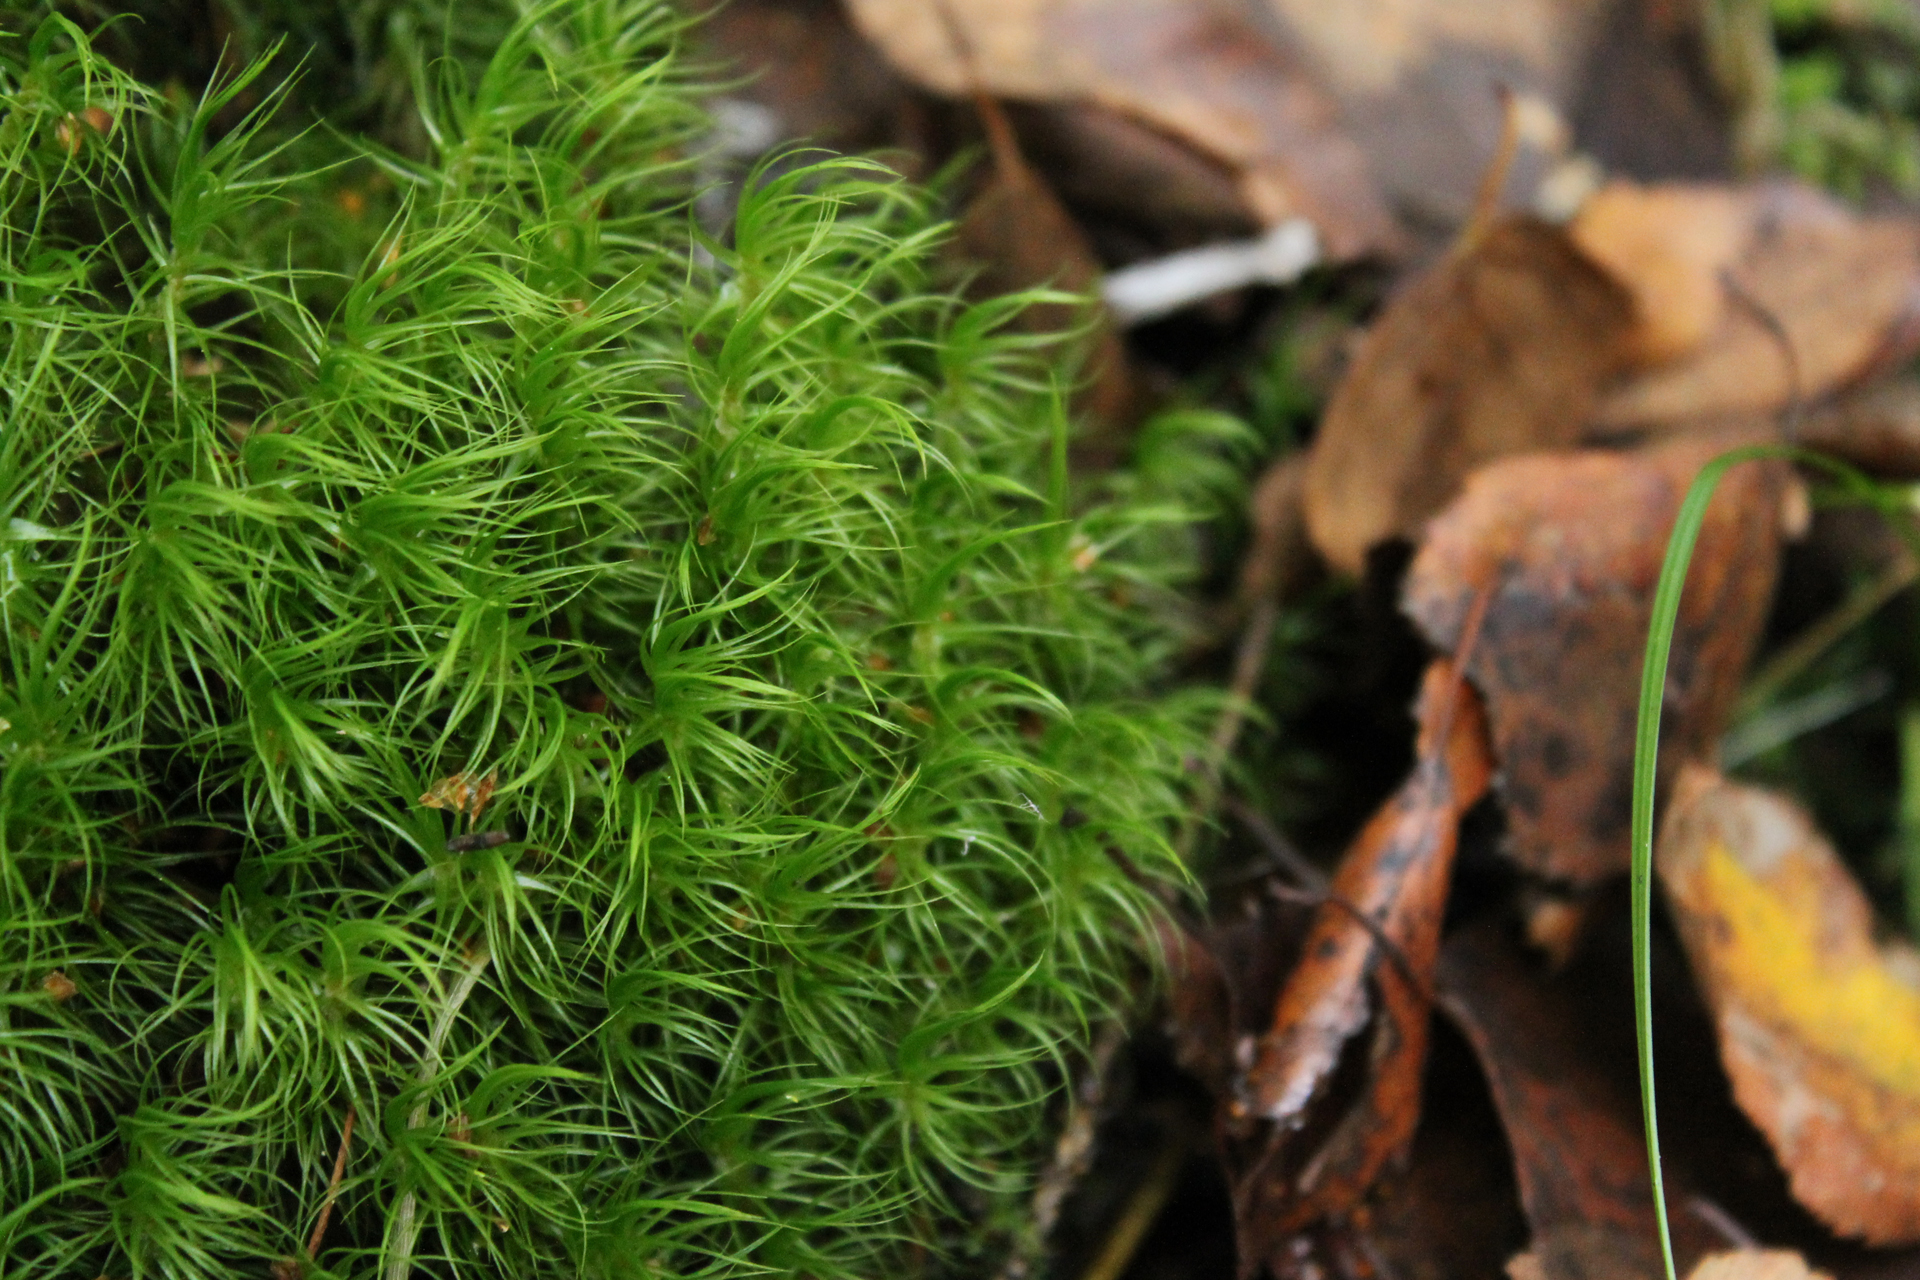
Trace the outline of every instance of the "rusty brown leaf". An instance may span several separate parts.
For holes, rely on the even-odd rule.
[[[1626,871],[1636,697],[1653,592],[1679,502],[1696,471],[1722,447],[1714,440],[1684,439],[1635,453],[1586,451],[1508,458],[1475,472],[1458,500],[1433,522],[1407,576],[1404,607],[1429,640],[1445,652],[1453,648],[1472,600],[1483,590],[1492,593],[1469,673],[1486,699],[1511,853],[1524,868],[1553,879],[1588,885]],[[1722,730],[1766,614],[1777,572],[1780,516],[1788,478],[1775,464],[1748,464],[1728,473],[1706,515],[1675,632],[1663,723],[1666,761],[1709,753]]]
[[[1233,1111],[1252,1138],[1250,1120],[1270,1122],[1263,1139],[1254,1136],[1236,1195],[1236,1214],[1244,1257],[1265,1257],[1283,1248],[1292,1234],[1317,1221],[1346,1215],[1356,1207],[1390,1160],[1404,1151],[1417,1125],[1429,1023],[1432,975],[1461,816],[1485,792],[1491,767],[1479,701],[1444,658],[1429,666],[1419,702],[1420,746],[1416,770],[1355,838],[1312,922],[1299,963],[1280,992],[1270,1029],[1259,1044]],[[1365,1044],[1366,1082],[1347,1111],[1309,1127],[1309,1112],[1323,1099],[1344,1056]]]
[[[1231,169],[1244,205],[1263,226],[1301,215],[1313,222],[1330,257],[1349,258],[1396,249],[1400,237],[1359,150],[1339,127],[1333,104],[1239,11],[1225,4],[1177,0],[950,0],[952,12],[976,51],[982,89],[997,97],[1044,103],[1085,103],[1136,120]],[[958,97],[970,92],[969,80],[931,0],[849,0],[854,22],[905,76],[938,93]]]
[[[490,801],[497,785],[497,769],[480,777],[466,770],[438,780],[417,801],[425,807],[436,809],[448,809],[458,814],[465,814],[470,822],[475,820]]]
[[[1464,1035],[1480,1062],[1508,1137],[1521,1199],[1531,1231],[1530,1248],[1509,1262],[1510,1280],[1655,1280],[1663,1274],[1644,1142],[1634,1100],[1598,1067],[1575,1011],[1580,1005],[1539,972],[1496,920],[1486,920],[1451,937],[1442,952],[1437,972],[1438,1004]],[[1688,1215],[1673,1218],[1676,1251],[1682,1263],[1713,1244],[1702,1224]]]
[[[1799,1200],[1837,1232],[1876,1244],[1920,1242],[1920,955],[1875,944],[1871,905],[1804,811],[1777,794],[1728,781],[1713,770],[1690,764],[1679,777],[1655,852],[1659,877],[1718,1032],[1721,1054],[1740,1106],[1767,1137]]]
[[[1358,354],[1333,394],[1309,454],[1304,487],[1308,530],[1321,553],[1337,568],[1357,574],[1370,547],[1386,538],[1416,535],[1424,522],[1450,500],[1472,467],[1507,454],[1574,444],[1604,379],[1622,367],[1632,315],[1627,294],[1575,247],[1562,230],[1528,218],[1509,216],[1462,246],[1395,297],[1363,340]]]
[[[1899,362],[1920,346],[1920,220],[1902,216],[1862,217],[1804,186],[1774,183],[1755,187],[1613,185],[1597,195],[1574,222],[1570,234],[1583,250],[1616,276],[1636,300],[1636,351],[1650,366],[1610,390],[1594,411],[1595,426],[1613,432],[1741,413],[1764,413],[1811,400]]]

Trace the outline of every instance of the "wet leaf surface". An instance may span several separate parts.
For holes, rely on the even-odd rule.
[[[1800,1201],[1840,1233],[1880,1244],[1920,1242],[1920,955],[1875,944],[1872,910],[1860,888],[1801,809],[1778,795],[1728,781],[1709,769],[1691,765],[1679,778],[1656,852],[1660,879],[1719,1033],[1721,1056],[1741,1106],[1767,1136]]]
[[[1417,1126],[1430,1011],[1431,979],[1461,817],[1485,792],[1490,772],[1484,722],[1477,699],[1444,660],[1428,669],[1419,702],[1420,758],[1413,774],[1354,840],[1313,919],[1298,964],[1281,990],[1270,1026],[1228,1111],[1230,1128],[1244,1154],[1236,1192],[1236,1216],[1244,1257],[1281,1259],[1293,1234],[1316,1222],[1344,1217],[1356,1207],[1390,1160],[1403,1153]],[[1335,1096],[1336,1075],[1357,1053],[1361,1078],[1351,1098]]]
[[[1459,499],[1435,520],[1406,577],[1405,609],[1429,640],[1444,651],[1453,648],[1472,599],[1484,589],[1491,592],[1480,640],[1468,670],[1486,700],[1511,855],[1527,870],[1555,879],[1590,885],[1627,869],[1635,703],[1653,592],[1677,508],[1695,472],[1721,449],[1715,441],[1681,440],[1639,453],[1585,451],[1509,458],[1475,472]],[[1766,614],[1776,575],[1785,474],[1771,464],[1751,464],[1729,473],[1707,513],[1676,630],[1663,725],[1668,775],[1685,754],[1707,754],[1719,737]]]
[[[1412,537],[1449,501],[1472,468],[1505,455],[1574,444],[1604,379],[1623,366],[1632,313],[1627,295],[1559,230],[1531,219],[1507,217],[1455,251],[1393,298],[1369,332],[1333,395],[1308,456],[1305,490],[1307,525],[1320,552],[1341,571],[1359,573],[1369,548],[1390,537]]]
[[[1644,1142],[1635,1099],[1600,1068],[1570,988],[1556,983],[1508,937],[1498,921],[1484,921],[1450,938],[1438,963],[1438,1003],[1471,1044],[1489,1083],[1511,1150],[1520,1196],[1532,1233],[1530,1248],[1509,1263],[1511,1280],[1582,1280],[1589,1277],[1656,1278],[1662,1274]],[[1676,1252],[1682,1266],[1716,1241],[1698,1221],[1676,1216]]]

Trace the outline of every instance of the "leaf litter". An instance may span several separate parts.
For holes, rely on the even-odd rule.
[[[761,2],[735,48],[771,31],[808,61],[778,91],[819,98],[816,132],[904,145],[901,167],[928,174],[970,137],[988,143],[957,236],[982,293],[1049,285],[1091,293],[1108,270],[1211,240],[1206,265],[1255,256],[1248,235],[1304,223],[1332,268],[1363,259],[1407,268],[1362,330],[1303,449],[1280,449],[1254,488],[1221,636],[1244,624],[1235,697],[1258,686],[1270,634],[1341,578],[1398,596],[1424,665],[1409,772],[1347,839],[1334,874],[1322,877],[1262,815],[1256,778],[1197,762],[1205,787],[1270,856],[1251,877],[1213,886],[1210,917],[1178,909],[1157,925],[1168,967],[1168,1051],[1209,1096],[1243,1274],[1369,1278],[1408,1269],[1377,1246],[1446,1199],[1404,1168],[1450,1102],[1430,1064],[1435,1007],[1459,1030],[1491,1094],[1530,1238],[1511,1242],[1512,1280],[1661,1274],[1643,1139],[1628,1092],[1592,1059],[1592,1015],[1554,973],[1612,934],[1586,927],[1627,869],[1635,696],[1655,585],[1682,495],[1703,466],[1734,443],[1788,439],[1890,478],[1920,478],[1920,383],[1902,370],[1920,347],[1920,218],[1900,207],[1861,214],[1793,181],[1726,181],[1739,112],[1677,103],[1675,86],[1712,74],[1687,49],[1723,37],[1689,11],[1552,0],[1480,10],[1410,0],[1337,6],[1153,0],[850,0],[845,11]],[[1920,1240],[1909,1031],[1920,1027],[1913,952],[1877,938],[1866,897],[1802,810],[1712,772],[1718,743],[1765,698],[1741,696],[1757,653],[1779,649],[1761,680],[1770,699],[1791,683],[1775,592],[1811,509],[1802,476],[1775,461],[1736,468],[1708,509],[1677,625],[1663,715],[1661,881],[1718,1039],[1728,1090],[1773,1146],[1779,1184],[1830,1229],[1677,1215],[1681,1259],[1700,1280],[1786,1280],[1869,1265],[1835,1242]],[[1041,331],[1083,326],[1096,353],[1082,414],[1125,425],[1168,389],[1153,337],[1123,342],[1115,319],[1046,302],[1026,322]],[[1287,268],[1220,276],[1227,293],[1152,323],[1222,333],[1265,272],[1279,282],[1315,259],[1290,250]],[[1151,1223],[1132,1210],[1092,1273],[1121,1275],[1133,1248],[1153,1251]],[[1076,462],[1103,464],[1131,445],[1124,428],[1082,439]],[[1857,627],[1910,582],[1910,572],[1860,606],[1831,613]],[[1668,1177],[1670,1201],[1717,1176],[1695,1167]],[[1122,1201],[1161,1204],[1173,1193],[1158,1174]],[[1666,150],[1646,138],[1665,112],[1677,133]],[[1568,141],[1626,161],[1614,177]]]

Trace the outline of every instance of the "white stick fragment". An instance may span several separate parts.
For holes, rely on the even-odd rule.
[[[1132,265],[1106,275],[1102,287],[1103,297],[1118,324],[1131,325],[1172,312],[1218,293],[1255,284],[1288,284],[1320,261],[1320,248],[1314,226],[1302,217],[1280,222],[1256,240],[1217,243]]]

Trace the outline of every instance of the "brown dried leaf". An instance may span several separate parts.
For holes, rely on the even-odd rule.
[[[1316,1221],[1351,1213],[1389,1161],[1405,1149],[1417,1126],[1434,965],[1461,815],[1484,794],[1490,774],[1485,723],[1476,695],[1459,681],[1452,663],[1441,659],[1429,667],[1420,698],[1420,755],[1413,774],[1361,832],[1343,860],[1325,902],[1317,910],[1298,965],[1279,994],[1271,1028],[1259,1044],[1234,1113],[1273,1122],[1242,1177],[1235,1203],[1244,1256],[1266,1257],[1285,1247],[1291,1234]],[[1324,1097],[1338,1066],[1371,1023],[1365,1084],[1353,1105],[1323,1130],[1305,1128],[1310,1108]]]
[[[901,118],[908,109],[908,87],[852,27],[837,0],[736,0],[713,8],[693,33],[712,54],[737,66],[745,82],[732,91],[774,111],[782,136],[808,138],[818,143],[852,151],[898,144]]]
[[[1511,1280],[1656,1280],[1662,1273],[1644,1141],[1633,1100],[1597,1067],[1569,996],[1538,972],[1496,921],[1486,921],[1451,937],[1441,955],[1437,972],[1439,1006],[1461,1030],[1481,1064],[1508,1137],[1521,1199],[1532,1233],[1529,1250],[1508,1263]],[[1710,1244],[1703,1227],[1690,1216],[1675,1216],[1676,1250],[1683,1262]]]
[[[982,98],[980,105],[993,146],[993,172],[960,217],[956,238],[958,251],[979,269],[973,285],[982,294],[1005,294],[1044,285],[1083,295],[1097,290],[1101,267],[1088,238],[1047,185],[1024,160],[998,104]],[[1111,320],[1103,311],[1093,314],[1086,335],[1087,350],[1083,389],[1076,405],[1098,424],[1122,424],[1131,419],[1137,399],[1123,341]],[[1064,332],[1086,321],[1082,309],[1069,303],[1044,303],[1027,308],[1021,323],[1033,332]]]
[[[490,801],[497,785],[497,769],[482,777],[463,771],[439,780],[420,796],[418,802],[428,808],[447,809],[464,814],[473,822]]]
[[[1680,440],[1638,453],[1588,451],[1515,457],[1491,464],[1471,476],[1461,497],[1432,523],[1406,578],[1404,609],[1442,651],[1453,648],[1472,600],[1484,589],[1493,593],[1468,671],[1486,699],[1512,856],[1525,868],[1554,879],[1590,884],[1626,871],[1637,690],[1654,589],[1678,505],[1696,471],[1721,450],[1712,440]],[[1724,478],[1702,526],[1674,637],[1663,723],[1668,762],[1713,750],[1769,606],[1777,569],[1784,469],[1770,463],[1741,465]]]
[[[951,0],[950,8],[976,51],[981,87],[998,98],[1091,104],[1143,122],[1233,170],[1244,203],[1263,226],[1303,215],[1314,223],[1330,258],[1348,258],[1395,249],[1400,238],[1357,147],[1341,131],[1332,105],[1237,9],[1197,0]],[[907,77],[938,93],[961,97],[973,87],[931,0],[848,0],[855,23]]]
[[[1796,437],[1801,444],[1836,456],[1876,474],[1897,479],[1920,479],[1920,380],[1905,377],[1867,384],[1808,412],[1799,422]]]
[[[1642,188],[1621,184],[1603,191],[1575,222],[1570,233],[1586,252],[1614,272],[1636,299],[1639,355],[1661,362],[1610,390],[1594,412],[1598,427],[1621,430],[1741,413],[1764,413],[1816,398],[1902,359],[1920,345],[1920,221],[1906,217],[1863,217],[1806,188],[1785,184],[1740,188],[1677,185]]]
[[[1416,0],[1268,0],[1265,5],[1282,26],[1284,45],[1298,53],[1340,105],[1341,118],[1369,158],[1393,201],[1441,224],[1464,220],[1473,201],[1477,174],[1489,144],[1501,126],[1497,92],[1504,87],[1557,107],[1564,115],[1580,95],[1579,81],[1599,36],[1607,0],[1504,0],[1500,3]]]
[[[1729,782],[1711,769],[1690,765],[1682,772],[1656,848],[1659,876],[1719,1034],[1722,1059],[1741,1107],[1767,1136],[1799,1200],[1837,1232],[1878,1244],[1920,1242],[1920,979],[1920,957],[1874,944],[1872,910],[1862,891],[1804,812],[1779,795]]]
[[[1367,335],[1328,407],[1309,454],[1305,490],[1308,530],[1321,553],[1339,569],[1358,574],[1371,545],[1393,536],[1409,536],[1454,496],[1467,471],[1498,456],[1574,444],[1603,380],[1622,366],[1631,313],[1627,296],[1558,229],[1528,218],[1501,219],[1470,245],[1450,255],[1393,300]]]

